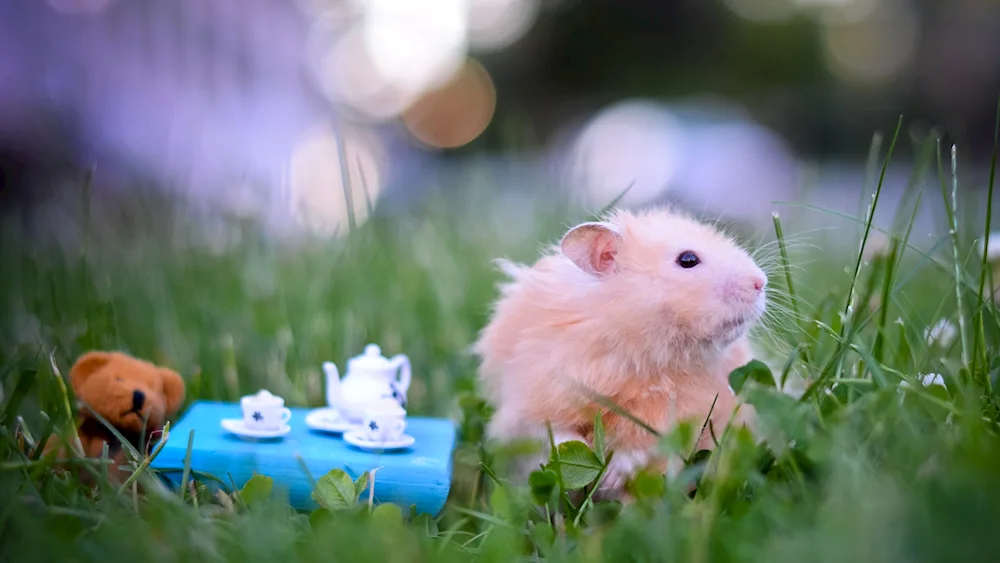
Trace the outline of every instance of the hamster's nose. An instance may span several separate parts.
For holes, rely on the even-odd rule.
[[[756,275],[758,276],[753,276],[751,282],[753,286],[755,291],[760,292],[766,285],[767,281],[766,277],[761,275]]]
[[[144,393],[138,390],[134,390],[132,397],[132,407],[133,411],[140,411],[144,405],[145,397]]]

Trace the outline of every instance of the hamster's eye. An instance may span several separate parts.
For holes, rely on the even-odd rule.
[[[700,263],[699,257],[691,251],[684,251],[678,256],[677,260],[677,264],[684,268],[692,268]]]

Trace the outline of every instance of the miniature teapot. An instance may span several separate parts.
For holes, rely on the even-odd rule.
[[[369,404],[384,398],[393,398],[405,409],[407,393],[411,378],[411,367],[407,356],[399,354],[389,359],[382,356],[380,347],[375,344],[370,344],[365,347],[364,354],[352,358],[348,361],[347,372],[342,379],[334,362],[324,362],[323,367],[326,378],[326,393],[329,406],[337,408],[343,416],[351,422],[357,423],[363,419],[365,407]]]

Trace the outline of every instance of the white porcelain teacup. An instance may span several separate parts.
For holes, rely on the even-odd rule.
[[[407,425],[406,418],[407,414],[397,401],[390,399],[384,399],[370,404],[365,408],[363,425],[361,430],[365,439],[374,442],[390,442],[400,439],[404,434]]]
[[[284,400],[280,397],[272,394],[266,390],[260,390],[257,394],[241,397],[241,405],[245,427],[254,430],[277,430],[290,420],[292,414],[290,410],[284,406]]]

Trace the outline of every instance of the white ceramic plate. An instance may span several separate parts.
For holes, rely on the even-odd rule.
[[[372,451],[392,450],[405,448],[411,445],[415,442],[415,438],[405,434],[396,440],[383,442],[377,441],[371,441],[366,438],[360,430],[353,430],[345,433],[343,437],[345,442],[365,450]]]
[[[305,418],[305,422],[310,428],[320,431],[340,434],[352,429],[356,426],[345,418],[335,408],[319,408],[311,411]]]
[[[250,429],[245,426],[243,419],[222,419],[221,424],[225,430],[245,438],[273,438],[286,435],[291,429],[288,424],[283,424],[280,428],[273,430]]]

